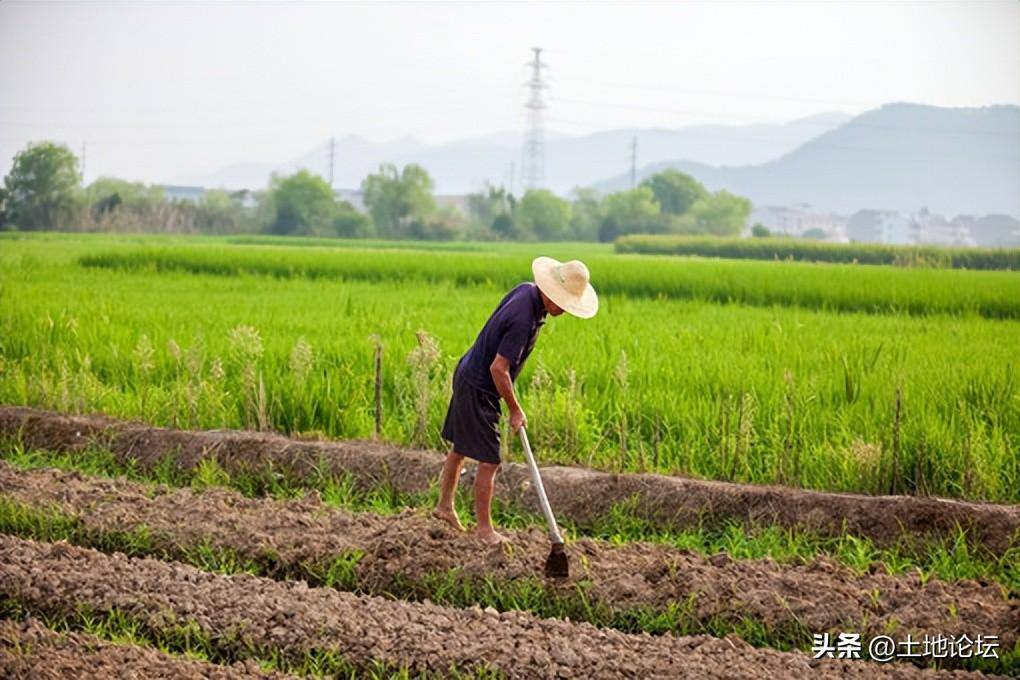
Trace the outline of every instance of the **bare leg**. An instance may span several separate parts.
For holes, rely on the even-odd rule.
[[[433,516],[446,522],[459,531],[465,530],[457,516],[454,504],[454,499],[457,485],[464,462],[464,456],[451,450],[446,458],[440,480],[440,498],[433,512]]]
[[[474,500],[477,523],[475,535],[486,542],[492,544],[498,544],[506,539],[493,529],[491,518],[491,503],[493,495],[495,476],[499,468],[499,464],[479,462],[474,487]]]

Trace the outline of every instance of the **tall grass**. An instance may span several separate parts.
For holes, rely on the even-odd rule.
[[[593,256],[586,258],[595,285],[602,294],[655,299],[690,299],[728,304],[735,303],[768,307],[777,305],[836,311],[861,311],[870,313],[926,315],[938,313],[977,314],[991,318],[1020,318],[1020,275],[1009,272],[983,272],[944,270],[905,270],[898,268],[806,263],[726,262],[696,258],[668,259],[640,256]],[[508,288],[530,277],[531,256],[512,251],[491,253],[380,251],[363,249],[256,247],[210,247],[203,245],[116,250],[82,255],[78,260],[85,267],[153,273],[181,272],[233,277],[247,274],[281,279],[306,278],[313,280],[354,281],[409,285],[489,285]]]
[[[971,248],[922,245],[850,244],[831,243],[791,238],[734,238],[658,235],[633,235],[622,237],[615,242],[615,250],[619,253],[670,255],[680,255],[740,259],[804,261],[984,270],[1020,270],[1020,248]]]
[[[920,493],[1009,502],[1020,502],[1020,385],[1017,378],[1020,323],[963,313],[843,313],[792,306],[751,306],[604,293],[601,313],[589,322],[563,317],[549,320],[517,385],[539,459],[552,462],[872,493]],[[222,245],[200,238],[177,253],[188,262],[223,262],[234,268],[228,275],[198,275],[178,269],[78,267],[72,257],[116,248],[116,240],[96,238],[3,241],[0,265],[0,401],[77,412],[99,411],[161,424],[195,428],[250,427],[344,438],[370,438],[382,411],[381,438],[445,448],[439,436],[452,369],[504,292],[507,283],[496,276],[475,280],[484,264],[515,282],[528,276],[527,260],[490,253],[480,264],[451,260],[452,254],[390,253],[309,250],[293,261],[290,249]],[[969,276],[1016,277],[1008,273],[878,269],[716,261],[688,276],[740,278],[746,265],[772,269],[774,279],[846,270],[870,295],[882,297],[872,272],[892,272],[918,291],[939,276],[936,294],[953,306],[967,298]],[[342,267],[363,267],[370,279],[244,274],[248,266],[329,267],[335,257]],[[655,258],[623,259],[618,268],[640,284],[641,263],[648,281],[656,281]],[[385,278],[399,265],[423,272],[423,278]],[[381,344],[380,410],[376,407],[376,336]],[[417,335],[423,329],[434,344],[425,357]],[[592,264],[596,285],[605,293],[598,264]],[[120,249],[143,262],[130,243]]]

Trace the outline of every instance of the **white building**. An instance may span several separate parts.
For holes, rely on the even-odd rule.
[[[914,242],[914,231],[911,218],[897,211],[879,210],[861,210],[850,217],[846,225],[846,235],[851,242],[859,242],[906,245]]]
[[[756,206],[749,215],[749,225],[760,223],[776,235],[799,237],[813,230],[818,230],[824,233],[827,240],[846,240],[845,228],[848,220],[842,216],[812,211],[810,204],[795,204],[791,206]]]

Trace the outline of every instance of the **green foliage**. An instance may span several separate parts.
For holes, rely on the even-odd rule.
[[[667,169],[648,178],[642,182],[642,186],[646,186],[651,189],[657,202],[661,207],[662,213],[672,215],[682,215],[688,212],[694,206],[697,201],[707,199],[710,194],[701,183],[691,176],[674,169]]]
[[[655,233],[663,230],[663,223],[660,217],[660,207],[651,188],[642,186],[631,190],[619,192],[607,196],[603,202],[602,217],[599,229],[599,240],[604,242],[613,241],[619,236],[632,233]]]
[[[418,223],[418,229],[422,232],[437,208],[432,194],[434,182],[423,168],[415,164],[408,164],[400,172],[393,164],[382,164],[377,173],[368,175],[362,183],[365,204],[369,209],[380,236],[387,238],[403,238],[412,237],[412,223]]]
[[[771,236],[771,232],[763,225],[759,223],[755,223],[752,228],[751,235],[756,238],[765,238]]]
[[[571,224],[572,238],[578,241],[598,241],[603,208],[601,195],[595,190],[588,188],[579,188],[574,190],[574,198],[571,208]]]
[[[910,246],[854,243],[850,244],[820,243],[816,241],[785,238],[766,238],[754,239],[632,235],[620,239],[615,243],[616,252],[670,255],[686,255],[738,259],[782,260],[924,267],[970,269],[987,269],[1020,270],[1020,249],[958,248],[935,246]]]
[[[274,215],[266,231],[276,234],[312,235],[325,235],[331,233],[336,210],[336,206],[332,190],[324,179],[305,170],[301,170],[287,178],[274,175],[270,183],[269,197]]]
[[[67,226],[73,217],[76,199],[80,190],[81,178],[78,168],[78,159],[65,145],[49,142],[31,143],[15,156],[11,169],[4,179],[4,221],[18,229],[27,230],[59,229]]]
[[[546,189],[532,189],[525,193],[518,204],[514,217],[518,236],[526,238],[531,237],[543,241],[555,241],[568,239],[571,214],[570,204]]]
[[[496,187],[486,184],[481,191],[469,194],[466,199],[468,218],[472,225],[471,232],[471,237],[480,239],[501,238],[511,238],[513,234],[513,220],[512,216],[516,205],[516,198],[503,186]]]
[[[743,229],[751,210],[751,202],[747,199],[722,190],[713,194],[697,199],[688,211],[677,220],[674,231],[696,234],[711,234],[719,236],[731,236],[739,234]]]
[[[94,212],[100,214],[109,213],[119,210],[130,210],[142,215],[146,215],[161,204],[165,199],[164,191],[160,188],[146,185],[139,182],[133,182],[111,177],[99,177],[90,184],[84,191],[84,196]]]

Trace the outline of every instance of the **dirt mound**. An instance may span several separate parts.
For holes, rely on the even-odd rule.
[[[892,496],[878,497],[696,480],[649,474],[614,474],[554,465],[543,469],[543,477],[557,513],[587,527],[619,503],[630,502],[633,513],[669,530],[731,521],[799,527],[826,535],[852,534],[869,538],[881,545],[890,545],[905,538],[922,540],[952,535],[959,526],[967,530],[971,542],[1001,555],[1020,538],[1020,505],[979,504],[936,498]],[[320,469],[351,473],[358,483],[366,487],[389,485],[400,491],[423,491],[438,477],[443,457],[435,452],[405,449],[373,442],[332,442],[296,440],[278,435],[243,431],[179,431],[95,416],[69,416],[23,407],[0,407],[0,434],[20,435],[26,446],[71,451],[95,442],[110,449],[117,455],[149,467],[170,454],[182,468],[190,468],[204,457],[215,456],[228,471],[272,470],[302,478]],[[497,497],[537,513],[538,507],[524,465],[506,464],[497,481]]]
[[[147,647],[108,643],[93,636],[75,633],[58,634],[33,619],[22,622],[6,620],[0,621],[0,677],[16,679],[49,680],[64,680],[68,678],[104,678],[111,677],[231,680],[249,678],[284,678],[291,677],[263,671],[253,663],[238,663],[228,667],[171,656]]]
[[[539,529],[508,533],[512,546],[504,550],[488,548],[415,510],[391,517],[340,511],[323,506],[313,495],[297,502],[246,498],[233,491],[154,488],[123,479],[111,480],[55,470],[21,471],[0,460],[0,496],[34,507],[54,507],[76,517],[88,531],[107,534],[144,527],[149,529],[158,550],[177,558],[203,543],[234,551],[240,556],[266,565],[268,557],[283,574],[308,576],[302,565],[322,565],[339,555],[356,551],[364,554],[357,564],[357,588],[364,592],[422,597],[433,595],[426,586],[429,577],[459,568],[459,577],[503,584],[541,576],[549,541]],[[545,584],[554,592],[572,596],[582,586],[590,605],[620,611],[648,608],[660,611],[678,603],[688,607],[692,622],[756,620],[773,630],[799,633],[853,631],[872,636],[894,628],[903,634],[999,635],[1004,648],[1011,648],[1020,631],[1020,601],[1005,599],[1000,586],[966,581],[948,583],[933,579],[923,582],[918,575],[858,574],[825,558],[806,565],[781,565],[769,559],[735,561],[722,554],[708,557],[659,545],[633,543],[617,546],[583,539],[569,545],[574,558],[571,580]]]
[[[452,668],[469,669],[481,663],[510,677],[690,677],[707,678],[794,677],[810,673],[822,677],[936,677],[944,674],[903,665],[886,666],[862,661],[813,660],[806,654],[756,649],[735,638],[635,636],[554,619],[541,619],[519,612],[501,614],[492,610],[453,610],[426,603],[409,603],[309,587],[302,582],[281,582],[245,575],[224,577],[178,564],[108,555],[63,544],[43,544],[0,535],[0,597],[13,598],[31,612],[67,612],[83,605],[98,613],[116,609],[156,630],[189,620],[219,645],[231,646],[239,657],[257,648],[299,653],[309,650],[333,650],[360,668],[378,662],[424,671],[447,672]],[[956,673],[960,677],[983,677],[978,674]]]

